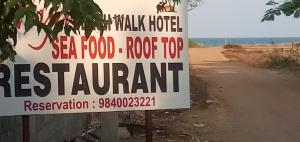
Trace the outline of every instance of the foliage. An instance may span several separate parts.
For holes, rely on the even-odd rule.
[[[202,1],[203,0],[187,0],[187,5],[188,11],[192,10],[200,6],[200,5]],[[172,0],[173,4],[173,11],[175,11],[175,3],[177,5],[181,3],[181,0]],[[170,2],[171,0],[168,1]]]
[[[189,47],[191,48],[199,46],[198,45],[198,44],[195,40],[191,39],[189,39],[188,41],[189,43]]]
[[[181,4],[181,0],[170,0],[168,1],[172,1],[174,5],[177,4],[177,6],[180,2]]]
[[[300,63],[300,43],[293,43],[292,46],[292,48],[289,52],[290,56],[299,63]]]
[[[280,3],[274,0],[270,0],[266,5],[269,5],[275,7],[266,11],[264,16],[262,20],[262,22],[265,21],[274,21],[275,17],[275,16],[279,16],[283,14],[287,16],[293,16],[295,18],[299,18],[300,16],[300,0],[287,0],[283,2],[280,2]]]
[[[0,63],[8,58],[13,61],[16,54],[14,47],[17,42],[17,32],[16,25],[22,21],[26,16],[26,20],[24,24],[25,28],[25,35],[32,27],[36,26],[39,34],[43,30],[51,41],[57,36],[59,32],[63,31],[69,36],[71,32],[76,34],[80,34],[81,29],[85,31],[84,33],[86,37],[90,36],[93,30],[99,30],[102,36],[104,30],[106,30],[107,24],[110,24],[110,21],[104,20],[103,13],[99,6],[92,0],[44,0],[44,8],[49,10],[49,22],[45,23],[39,19],[44,15],[37,10],[37,5],[34,0],[0,0],[0,55]],[[13,44],[12,44],[6,39],[13,39]],[[38,1],[41,3],[41,0]]]
[[[275,50],[271,53],[269,57],[270,59],[270,66],[273,67],[286,67],[299,66],[300,52],[300,43],[293,43],[292,46],[292,48],[288,50],[278,49]]]
[[[14,12],[12,12],[5,17],[3,15],[5,9],[4,8],[4,1],[3,3],[2,0],[0,2],[0,14],[1,12],[0,19],[0,57],[0,62],[3,62],[5,59],[10,58],[10,60],[14,61],[14,57],[16,54],[16,53],[12,47],[16,45],[17,35],[17,31],[13,23],[12,24],[13,18],[13,14],[10,14]],[[12,44],[8,41],[6,40],[10,38],[11,39],[13,39],[14,43]],[[12,9],[12,11],[15,11],[15,9]]]
[[[207,48],[205,46],[199,43],[192,39],[190,39],[188,40],[189,44],[189,48]]]
[[[186,1],[188,2],[188,11],[190,11],[200,6],[200,5],[202,1],[203,0],[190,0]]]
[[[293,59],[287,56],[285,56],[278,51],[274,51],[270,56],[269,59],[270,57],[270,66],[273,67],[288,67],[288,66],[296,63],[297,62]]]
[[[236,44],[227,44],[222,47],[225,49],[230,49],[228,50],[235,49],[240,49],[244,48],[240,45]]]

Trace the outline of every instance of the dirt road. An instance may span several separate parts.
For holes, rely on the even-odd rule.
[[[205,124],[205,128],[200,129],[198,133],[202,139],[206,139],[210,142],[300,142],[300,80],[290,73],[250,67],[246,65],[234,62],[229,62],[221,53],[222,49],[190,49],[190,61],[193,75],[199,76],[208,82],[210,96],[215,100],[215,104],[202,112],[197,119]]]

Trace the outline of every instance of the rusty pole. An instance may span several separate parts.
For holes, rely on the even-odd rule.
[[[152,120],[152,111],[148,110],[146,110],[145,113],[145,121],[146,137],[146,142],[152,142],[153,140],[152,129],[153,131]]]
[[[22,132],[23,142],[30,142],[30,134],[29,119],[29,115],[23,115],[22,118]]]

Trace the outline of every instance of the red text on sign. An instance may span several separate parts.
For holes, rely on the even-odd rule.
[[[181,57],[180,55],[182,54],[180,54],[183,48],[183,39],[179,37],[180,38],[169,37],[171,38],[167,37],[162,37],[161,40],[162,44],[163,42],[164,50],[164,57],[165,59],[169,57],[172,59],[176,58],[180,58]]]
[[[93,36],[91,36],[88,40],[86,37],[82,36],[81,39],[81,47],[82,59],[85,59],[87,55],[86,54],[92,59],[98,58],[103,59],[110,59],[114,58],[115,52],[115,43],[113,38],[111,37],[101,37],[97,38]]]
[[[52,43],[52,49],[53,47],[52,55],[53,59],[77,59],[77,55],[75,41],[74,36],[69,37],[69,41],[67,36],[58,36]]]
[[[146,37],[142,39],[141,37],[134,37],[136,38],[131,37],[127,37],[126,39],[127,51],[127,59],[139,59],[143,58],[147,59],[151,58],[154,59],[155,57],[155,53],[157,50],[157,37]]]

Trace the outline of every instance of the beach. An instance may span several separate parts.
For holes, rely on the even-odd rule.
[[[191,95],[191,109],[157,111],[153,112],[154,133],[154,141],[198,142],[200,141],[225,142],[248,142],[259,141],[268,142],[297,141],[299,138],[298,133],[300,129],[297,124],[300,124],[300,117],[298,101],[300,98],[299,94],[300,90],[299,86],[300,82],[300,78],[293,72],[286,70],[256,66],[249,63],[251,59],[255,61],[260,60],[254,56],[264,56],[256,54],[269,51],[233,51],[236,55],[243,54],[243,58],[248,60],[234,59],[237,57],[228,56],[228,51],[221,47],[216,47],[212,48],[190,48],[189,52]],[[143,133],[143,127],[131,127],[135,136],[129,139],[123,139],[122,142],[134,142],[143,141],[144,137]],[[247,46],[243,45],[243,47],[250,48],[265,48],[266,45],[255,45]],[[280,45],[274,46],[268,45],[266,47],[279,48],[285,48],[290,46],[284,45]]]
[[[298,126],[300,118],[299,107],[298,103],[300,88],[299,89],[300,79],[294,73],[287,71],[256,67],[240,61],[224,57],[224,49],[220,48],[212,48],[202,49],[190,49],[191,74],[201,78],[208,84],[208,95],[215,102],[195,118],[190,117],[195,123],[200,121],[205,125],[202,129],[198,129],[194,133],[200,140],[230,142],[250,142],[257,141],[270,142],[297,141],[299,137],[298,133],[300,130]],[[257,48],[262,46],[250,46]]]

